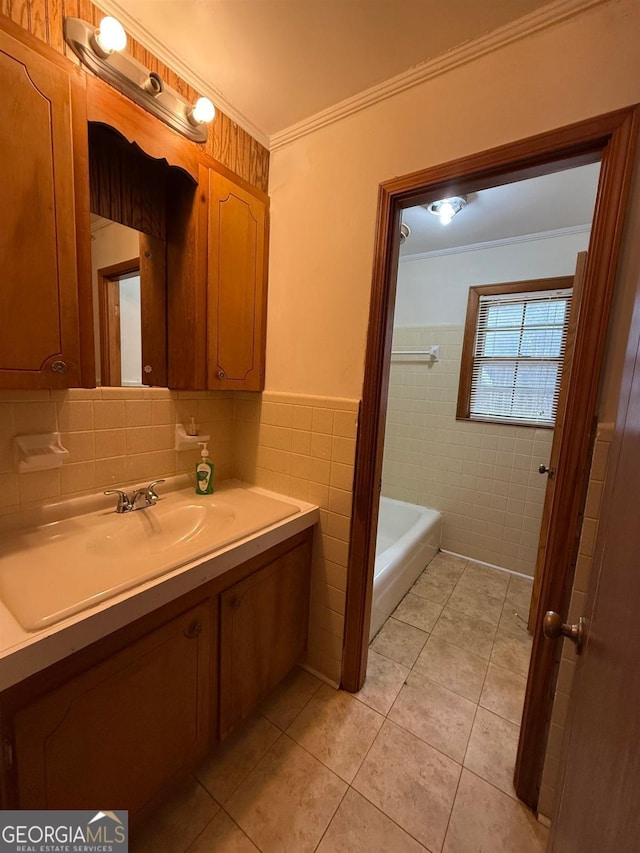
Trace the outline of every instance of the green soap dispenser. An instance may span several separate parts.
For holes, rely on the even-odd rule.
[[[196,494],[205,495],[213,494],[213,486],[214,464],[208,461],[209,453],[207,447],[207,442],[197,442],[203,448],[201,452],[201,460],[196,467]]]

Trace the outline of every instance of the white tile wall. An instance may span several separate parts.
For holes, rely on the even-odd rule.
[[[436,344],[440,347],[440,361],[434,364],[392,361],[386,431],[383,476],[383,495],[432,507],[443,512],[444,519],[442,547],[471,558],[532,575],[534,571],[547,478],[537,472],[538,465],[549,460],[553,430],[455,420],[463,333],[463,326],[437,326],[394,329],[393,350],[425,349]]]

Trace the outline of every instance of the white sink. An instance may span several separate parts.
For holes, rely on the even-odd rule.
[[[170,492],[154,506],[124,514],[103,510],[18,531],[0,538],[0,598],[27,632],[39,630],[153,578],[176,569],[299,512],[298,506],[231,482],[210,496],[195,496],[192,489]]]
[[[155,555],[173,547],[185,545],[209,530],[213,523],[219,531],[226,529],[235,519],[235,513],[231,508],[190,503],[176,506],[160,502],[154,506],[121,515],[113,514],[99,526],[98,530],[87,537],[86,548],[90,555],[101,558],[112,559],[116,557],[129,558]]]

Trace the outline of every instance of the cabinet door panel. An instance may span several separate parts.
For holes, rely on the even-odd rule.
[[[119,653],[19,711],[14,718],[19,808],[97,808],[96,803],[110,803],[112,808],[124,808],[135,814],[169,782],[187,772],[195,760],[205,754],[210,742],[212,677],[211,670],[212,619],[210,602],[205,602],[166,624]]]
[[[303,656],[306,646],[308,626],[310,570],[310,544],[306,542],[298,546],[243,581],[221,594],[220,737],[224,737],[254,710],[257,704],[291,669]]]
[[[264,332],[266,313],[266,206],[264,201],[213,170],[208,170],[208,387],[260,390],[264,383]]]
[[[3,199],[0,208],[0,255],[2,262],[0,293],[0,385],[7,387],[63,387],[80,384],[80,347],[78,309],[71,77],[66,71],[0,30],[0,112],[3,117],[0,127],[0,183]],[[64,368],[52,369],[55,362],[64,363]]]

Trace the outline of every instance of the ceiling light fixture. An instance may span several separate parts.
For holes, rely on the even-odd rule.
[[[67,17],[64,22],[65,40],[84,65],[99,77],[187,138],[199,143],[206,142],[208,133],[207,125],[215,116],[214,104],[207,98],[199,98],[194,105],[189,103],[177,92],[166,84],[156,72],[150,71],[124,51],[127,41],[126,31],[115,18],[108,16],[101,20],[98,28],[80,19]]]
[[[406,223],[402,223],[400,227],[400,245],[402,245],[410,235],[411,231],[410,227]]]
[[[467,204],[467,195],[461,195],[446,198],[432,202],[425,206],[428,212],[439,217],[442,225],[448,225],[456,214],[458,214]]]

